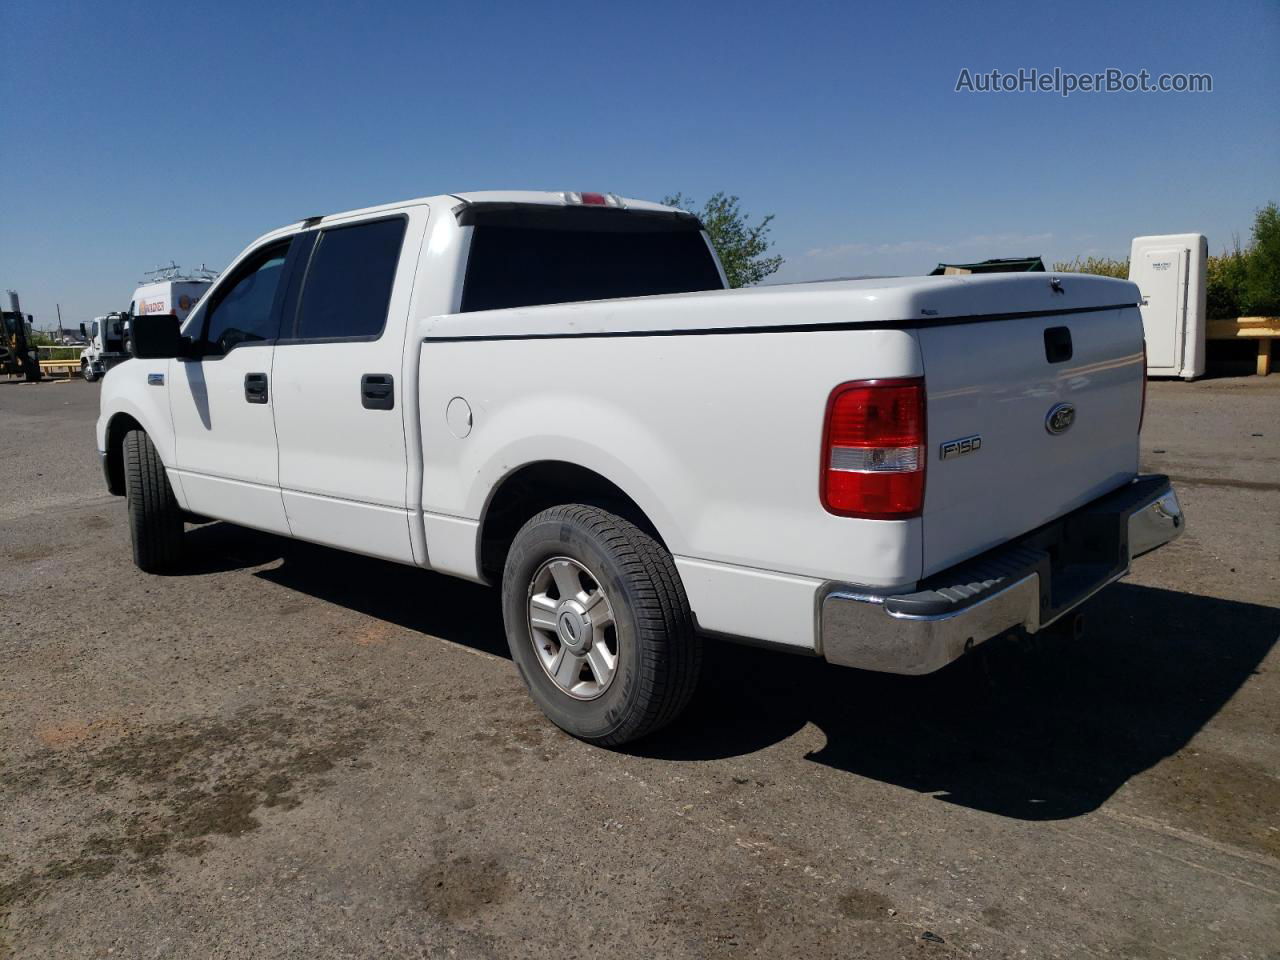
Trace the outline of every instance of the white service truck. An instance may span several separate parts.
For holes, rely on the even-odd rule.
[[[80,329],[86,343],[80,354],[80,365],[82,376],[86,381],[93,382],[104,376],[109,369],[128,360],[130,356],[126,347],[129,313],[115,312],[81,324]]]
[[[97,317],[88,323],[79,325],[87,344],[80,354],[81,373],[85,380],[92,382],[104,376],[108,370],[130,358],[128,343],[133,315],[169,314],[184,322],[191,310],[211,285],[211,279],[187,277],[146,282],[136,288],[131,298],[128,310]]]
[[[551,720],[575,736],[607,746],[628,742],[675,718],[695,688],[703,634],[719,634],[860,668],[910,674],[934,671],[1001,633],[1040,631],[1128,572],[1132,559],[1178,536],[1184,523],[1167,477],[1139,475],[1139,434],[1145,397],[1142,327],[1133,283],[1085,275],[1012,274],[850,281],[731,290],[699,220],[682,211],[607,194],[507,192],[447,195],[305,220],[269,233],[247,247],[182,326],[173,317],[138,317],[131,359],[104,384],[96,436],[109,490],[127,498],[135,563],[151,572],[178,564],[187,512],[499,586],[508,643],[531,695]]]
[[[132,296],[128,313],[133,315],[171,314],[181,321],[186,319],[192,309],[212,284],[212,279],[203,277],[186,277],[179,276],[145,282],[136,288]],[[180,270],[175,266],[173,270]]]

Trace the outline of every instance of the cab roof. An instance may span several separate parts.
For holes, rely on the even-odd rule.
[[[569,191],[489,190],[435,195],[303,218],[294,223],[283,226],[272,233],[298,228],[303,225],[314,226],[331,221],[397,210],[408,206],[425,205],[492,204],[499,203],[556,207],[573,207],[582,205],[565,198]],[[621,202],[621,209],[652,212],[683,212],[677,208],[649,201],[609,194]]]

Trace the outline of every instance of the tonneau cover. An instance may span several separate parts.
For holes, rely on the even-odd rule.
[[[843,326],[921,326],[1077,314],[1137,305],[1140,298],[1137,286],[1127,281],[1088,275],[1039,273],[897,278],[791,284],[628,299],[594,301],[465,313],[424,318],[419,329],[425,339],[515,338],[802,331],[808,329],[837,329]]]

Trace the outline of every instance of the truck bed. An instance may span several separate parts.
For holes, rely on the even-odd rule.
[[[794,625],[826,583],[842,583],[874,590],[903,589],[1006,538],[1028,531],[1125,482],[1136,473],[1142,341],[1134,286],[1099,277],[1035,274],[845,281],[519,308],[429,317],[420,320],[423,500],[433,565],[478,579],[469,525],[482,523],[489,492],[525,463],[552,460],[583,466],[614,483],[639,505],[675,556],[690,592],[717,606],[715,629],[795,643]],[[871,520],[832,515],[818,496],[824,409],[834,387],[851,380],[923,377],[927,393],[926,500],[922,515],[903,520]],[[470,403],[475,430],[460,444],[440,414],[459,396]],[[1078,406],[1081,425],[1063,437],[1046,434],[1045,416],[1063,401]],[[1044,331],[1065,325],[1074,337],[1072,358],[1049,363]],[[941,461],[942,442],[973,435],[986,438],[978,452]]]

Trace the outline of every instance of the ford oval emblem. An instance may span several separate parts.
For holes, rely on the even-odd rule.
[[[1046,415],[1045,424],[1046,429],[1050,434],[1057,435],[1063,434],[1074,424],[1076,413],[1074,405],[1070,403],[1060,403],[1053,406]]]

